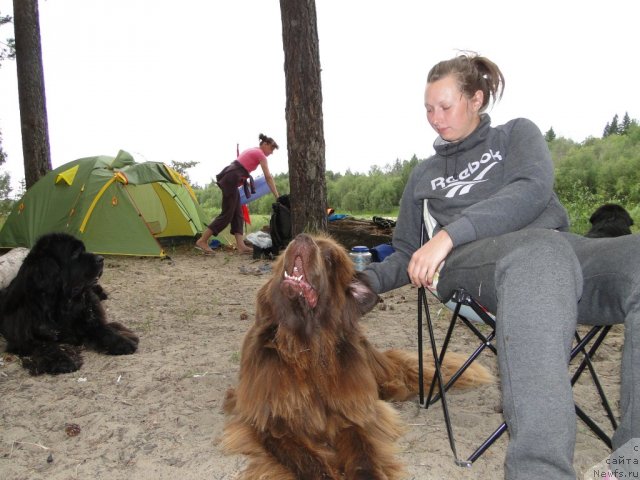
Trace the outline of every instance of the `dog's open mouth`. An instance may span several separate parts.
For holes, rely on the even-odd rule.
[[[300,297],[304,298],[309,307],[313,308],[317,305],[318,299],[318,295],[314,287],[310,284],[309,284],[305,275],[304,264],[302,257],[300,255],[296,255],[289,271],[285,267],[284,275],[282,281],[281,287],[283,291],[289,298]]]

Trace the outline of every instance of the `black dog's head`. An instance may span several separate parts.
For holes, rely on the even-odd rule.
[[[632,233],[630,228],[634,223],[630,215],[622,206],[615,204],[604,204],[596,209],[589,219],[592,226],[585,236],[591,238],[610,237],[614,237],[631,234]]]
[[[81,240],[64,233],[50,233],[40,237],[27,256],[24,261],[17,278],[27,279],[31,284],[31,288],[46,294],[62,295],[66,298],[72,298],[80,294],[86,289],[94,286],[102,274],[104,261],[103,257],[86,251],[84,244]]]

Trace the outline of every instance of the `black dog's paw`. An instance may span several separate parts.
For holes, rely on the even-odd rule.
[[[111,346],[106,352],[107,354],[114,355],[124,355],[133,354],[137,349],[137,343],[136,343],[127,337],[120,336],[118,341],[115,341]]]
[[[99,337],[95,339],[95,345],[96,349],[110,355],[126,355],[134,353],[137,349],[138,343],[138,337],[119,323],[114,322],[105,325],[101,331]]]
[[[114,330],[115,330],[121,335],[129,339],[137,345],[138,345],[139,341],[139,337],[132,331],[120,323],[118,322],[112,322],[107,325]]]
[[[35,376],[47,373],[55,375],[69,373],[76,371],[82,366],[83,362],[79,349],[71,346],[51,344],[46,344],[34,350],[30,356],[22,358],[22,366],[28,370],[30,374]]]
[[[106,292],[101,285],[97,284],[94,284],[92,288],[97,297],[101,300],[105,300],[109,297],[108,296]]]

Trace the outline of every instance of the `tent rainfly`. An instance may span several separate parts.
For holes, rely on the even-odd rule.
[[[88,251],[100,254],[145,256],[166,256],[163,246],[179,237],[193,237],[204,230],[207,219],[186,179],[173,169],[160,162],[136,163],[130,154],[121,150],[116,157],[100,156],[78,159],[49,172],[34,184],[14,206],[0,233],[0,248],[32,247],[41,235],[51,232],[66,232],[84,241]]]

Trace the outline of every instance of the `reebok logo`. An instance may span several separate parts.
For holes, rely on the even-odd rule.
[[[503,159],[499,151],[494,152],[490,150],[481,156],[480,160],[468,163],[467,167],[458,174],[457,178],[451,177],[439,177],[432,180],[431,185],[433,191],[440,190],[449,190],[446,195],[447,198],[451,198],[457,195],[464,195],[468,193],[473,186],[486,181],[485,177],[490,170]]]

